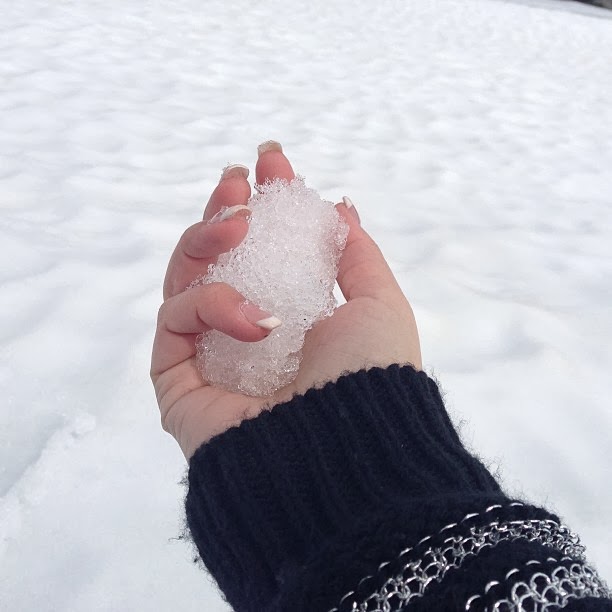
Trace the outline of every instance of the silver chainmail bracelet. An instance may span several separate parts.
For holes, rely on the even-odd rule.
[[[397,612],[414,598],[422,596],[429,585],[434,582],[440,582],[450,569],[460,567],[467,557],[477,555],[486,547],[494,547],[501,542],[507,542],[521,539],[538,543],[553,548],[575,560],[584,561],[584,548],[580,543],[579,538],[565,526],[551,520],[530,520],[494,521],[484,526],[471,526],[467,535],[448,536],[440,546],[431,546],[417,559],[403,561],[415,547],[407,548],[401,552],[395,562],[403,563],[401,570],[393,576],[387,579],[379,589],[364,599],[357,598],[356,591],[349,592],[341,599],[340,604],[328,612]],[[458,523],[453,523],[442,528],[438,536],[476,517],[485,515],[502,505],[489,506],[483,513],[470,513]],[[381,564],[378,569],[379,573],[392,562],[388,561]],[[374,579],[374,576],[366,576],[360,582],[357,591],[366,580]],[[428,536],[418,543],[416,547],[436,536]],[[523,504],[515,502],[509,506],[523,506]],[[588,567],[578,563],[578,567]],[[505,610],[514,608],[499,608]]]
[[[508,597],[494,601],[484,607],[480,606],[476,609],[488,612],[544,612],[562,609],[573,599],[581,599],[586,597],[611,598],[612,594],[606,584],[597,574],[596,570],[588,565],[580,563],[569,557],[558,560],[549,557],[548,562],[572,562],[568,565],[559,565],[553,569],[546,571],[542,570],[534,572],[528,581],[518,581],[513,584]],[[518,573],[520,569],[516,568],[509,571],[502,582],[492,581],[487,584],[484,590],[485,596],[492,589],[507,582],[513,574]],[[474,595],[466,601],[465,611],[475,610],[474,605],[484,597],[480,595]],[[539,561],[533,560],[524,565],[542,565]]]

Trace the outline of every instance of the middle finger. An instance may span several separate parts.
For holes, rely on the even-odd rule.
[[[220,181],[211,196],[205,209],[203,219],[210,220],[223,207],[231,207],[237,205],[246,205],[251,193],[250,185],[247,180],[249,173],[248,167],[237,164],[226,167],[223,171]]]

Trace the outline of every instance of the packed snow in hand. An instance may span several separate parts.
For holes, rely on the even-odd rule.
[[[0,4],[0,388],[0,611],[145,612],[233,612],[192,558],[192,546],[174,537],[183,529],[184,456],[159,425],[148,373],[162,278],[178,237],[194,220],[194,206],[216,187],[216,167],[236,156],[253,165],[256,144],[271,136],[283,142],[291,162],[322,195],[347,189],[357,202],[363,225],[379,245],[416,313],[427,373],[433,370],[443,384],[452,417],[473,449],[498,474],[507,493],[559,512],[587,547],[587,557],[611,583],[612,449],[612,238],[612,11],[556,0],[451,0],[404,2],[337,0],[254,2],[225,0],[56,2],[25,0]]]
[[[259,342],[241,342],[214,330],[203,334],[198,340],[198,365],[205,380],[214,385],[255,396],[266,396],[289,383],[297,376],[305,334],[317,321],[332,314],[336,304],[333,293],[339,258],[346,241],[348,227],[331,202],[322,200],[315,191],[306,187],[301,177],[290,182],[279,180],[261,186],[258,193],[251,198],[248,205],[251,210],[250,228],[246,238],[237,248],[221,256],[199,283],[226,282],[244,295],[248,301],[271,313],[282,321],[282,325],[272,331],[267,338]]]

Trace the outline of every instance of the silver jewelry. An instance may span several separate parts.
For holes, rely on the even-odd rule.
[[[577,560],[584,560],[584,548],[580,543],[579,538],[565,526],[549,519],[543,520],[494,521],[484,526],[471,526],[467,535],[461,536],[457,535],[448,537],[438,546],[430,546],[418,559],[406,560],[398,573],[387,579],[379,589],[360,601],[353,590],[341,599],[340,604],[328,612],[395,612],[405,606],[411,599],[422,596],[431,582],[440,582],[450,569],[460,567],[466,558],[478,554],[487,547],[494,547],[501,542],[522,539],[536,542],[555,549]],[[481,514],[471,512],[462,521],[445,526],[439,531],[438,536]],[[401,563],[415,547],[404,549],[395,561]],[[488,507],[482,514],[486,514],[502,506],[497,505]],[[388,560],[379,566],[379,572],[392,563]],[[374,576],[367,576],[360,581],[357,591],[365,580],[372,579]],[[420,541],[417,546],[435,537],[429,536]],[[510,506],[523,506],[519,502]]]
[[[551,571],[540,570],[535,572],[528,581],[520,581],[513,584],[509,597],[495,601],[484,609],[488,612],[544,612],[562,609],[573,599],[581,599],[587,597],[610,598],[612,595],[606,584],[597,574],[594,568],[582,563],[575,562],[568,566],[560,565]],[[473,609],[473,604],[481,599],[482,595],[474,595],[467,600],[465,610],[469,611]],[[492,581],[485,588],[485,595],[493,587],[504,583]],[[514,569],[506,574],[506,580],[514,573],[520,570]],[[538,565],[539,561],[530,561],[525,565]],[[574,561],[567,557],[561,561]]]

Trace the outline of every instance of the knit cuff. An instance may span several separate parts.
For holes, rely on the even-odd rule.
[[[314,389],[223,433],[198,449],[191,460],[186,508],[188,524],[201,557],[228,600],[237,609],[268,609],[289,575],[294,575],[334,540],[343,539],[368,518],[396,514],[400,508],[412,508],[412,515],[405,516],[404,522],[424,520],[415,511],[421,499],[432,505],[432,500],[450,498],[504,498],[498,485],[483,465],[465,450],[447,415],[436,385],[427,375],[410,367],[392,366],[384,370],[377,368],[348,375],[320,389]]]

